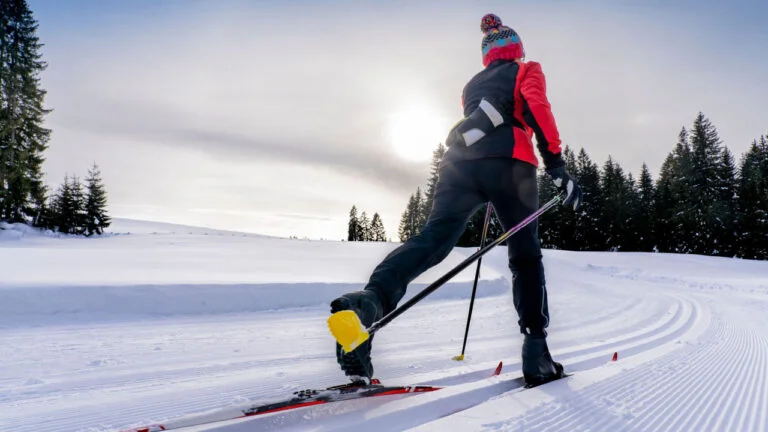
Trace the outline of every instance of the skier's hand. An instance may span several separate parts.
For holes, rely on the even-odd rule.
[[[452,129],[450,130],[448,135],[445,141],[447,147],[450,148],[455,146],[462,147],[466,147],[466,142],[463,137],[460,131],[459,132],[459,127],[463,124],[463,120],[456,123]]]
[[[551,177],[557,188],[566,195],[562,206],[568,206],[572,205],[574,211],[580,207],[583,200],[583,195],[581,189],[573,177],[570,176],[563,166],[551,170],[547,170],[547,172]]]
[[[446,140],[446,144],[449,148],[456,145],[468,147],[478,142],[507,121],[503,113],[497,108],[498,104],[494,105],[492,99],[484,97],[480,102],[477,108],[467,117],[457,123],[451,130]]]

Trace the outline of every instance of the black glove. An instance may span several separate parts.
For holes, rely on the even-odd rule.
[[[573,177],[570,176],[564,167],[547,170],[547,171],[558,189],[565,194],[565,198],[563,202],[563,206],[567,206],[572,205],[574,211],[578,209],[581,205],[583,200],[583,194],[581,189]]]

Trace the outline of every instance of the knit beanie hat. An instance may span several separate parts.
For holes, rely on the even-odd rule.
[[[522,42],[518,34],[512,29],[504,25],[499,17],[493,14],[486,14],[481,21],[481,29],[485,35],[482,41],[482,56],[484,66],[488,66],[492,61],[500,59],[514,60],[523,58],[525,55]]]

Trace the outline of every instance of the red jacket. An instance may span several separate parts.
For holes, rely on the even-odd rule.
[[[495,60],[472,78],[465,86],[462,97],[465,117],[471,114],[479,105],[483,98],[492,101],[493,105],[509,120],[494,130],[477,143],[469,147],[460,147],[450,148],[446,155],[447,160],[462,160],[489,157],[512,157],[538,166],[538,160],[535,153],[532,140],[535,134],[538,149],[547,170],[565,165],[561,156],[561,142],[550,104],[546,95],[546,81],[539,63],[507,60]]]
[[[561,142],[558,129],[546,93],[546,81],[540,64],[536,62],[518,62],[519,66],[516,86],[520,91],[516,94],[515,117],[526,125],[526,133],[528,139],[524,146],[531,150],[528,155],[520,158],[538,165],[530,138],[535,134],[538,147],[547,169],[558,167],[564,165],[561,156]],[[518,145],[518,150],[521,154],[525,153]]]

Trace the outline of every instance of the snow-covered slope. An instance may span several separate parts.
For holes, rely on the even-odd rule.
[[[0,241],[0,262],[3,266],[0,282],[0,326],[78,321],[128,320],[149,317],[247,312],[325,305],[336,295],[361,286],[377,261],[393,248],[395,244],[349,243],[281,239],[248,234],[161,224],[119,221],[107,237],[99,238],[58,237],[29,233],[9,241]],[[506,288],[497,271],[490,271],[484,276],[489,279],[487,293],[497,293]],[[442,298],[462,296],[453,285],[435,295]],[[441,270],[462,260],[465,256],[460,252],[451,255]],[[423,284],[435,278],[439,271],[431,271],[416,282]],[[467,271],[455,281],[470,281],[474,273]]]
[[[131,227],[116,225],[113,235],[95,239],[60,238],[25,232],[0,239],[0,431],[104,431],[168,420],[225,406],[283,397],[298,389],[332,385],[345,381],[334,361],[332,340],[325,325],[329,300],[340,293],[361,287],[376,262],[397,245],[289,240],[185,227],[131,222]],[[374,350],[375,373],[388,383],[451,385],[440,391],[408,397],[388,397],[314,407],[189,429],[215,431],[306,430],[478,430],[701,430],[768,431],[768,263],[694,256],[545,251],[552,318],[550,348],[574,376],[530,391],[515,389],[521,343],[508,284],[504,249],[497,249],[485,261],[465,362],[450,360],[460,352],[473,268],[377,334]],[[457,248],[445,262],[422,277],[409,290],[410,295],[474,251]],[[495,378],[483,378],[502,359],[506,372]],[[618,362],[609,360],[618,351]]]

